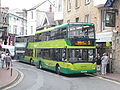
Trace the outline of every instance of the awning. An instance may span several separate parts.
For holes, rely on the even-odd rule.
[[[110,32],[105,32],[107,33],[97,33],[96,36],[96,42],[112,42],[112,34],[114,33]]]
[[[23,43],[25,42],[21,43],[15,43],[15,47],[18,48],[26,48],[27,44],[28,43]]]
[[[112,7],[114,2],[116,1],[114,0],[107,0],[104,6],[105,7]]]

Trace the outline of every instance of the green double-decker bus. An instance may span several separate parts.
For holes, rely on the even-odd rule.
[[[43,68],[52,70],[56,72],[57,73],[73,74],[78,73],[95,73],[96,71],[96,64],[95,60],[96,54],[96,46],[95,31],[94,24],[88,23],[68,23],[61,25],[43,30],[37,31],[35,34],[35,41],[33,42],[29,42],[26,51],[25,60],[30,63],[35,65],[40,68]]]

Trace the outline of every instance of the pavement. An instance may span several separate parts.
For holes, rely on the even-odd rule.
[[[6,70],[8,69],[6,68],[2,68],[4,69],[0,68],[0,90],[5,88],[9,86],[15,81],[16,81],[17,77],[18,79],[18,73],[19,75],[18,71],[13,68],[13,69]]]
[[[5,68],[2,69],[0,66],[0,90],[7,90],[5,88],[12,86],[15,82],[16,83],[17,80],[21,78],[19,74],[20,74],[19,71],[14,68],[12,68],[12,75],[11,73],[11,69],[8,70]],[[97,76],[111,80],[115,81],[119,83],[120,83],[120,74],[110,73],[107,74],[103,76],[104,75],[102,75],[98,72],[94,74],[91,75]]]
[[[102,75],[100,74],[102,73],[98,72],[93,75],[97,76],[107,79],[115,81],[120,83],[120,74],[116,73],[107,73],[106,75]]]

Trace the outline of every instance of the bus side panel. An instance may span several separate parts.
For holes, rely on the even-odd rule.
[[[56,69],[56,65],[59,64],[60,68],[60,72],[63,73],[67,74],[82,73],[95,73],[96,71],[96,63],[92,64],[94,63],[82,63],[84,64],[79,63],[73,64],[65,62],[61,62],[57,61],[47,60],[41,59],[41,63],[43,68],[55,71]],[[76,68],[77,67],[79,68]]]

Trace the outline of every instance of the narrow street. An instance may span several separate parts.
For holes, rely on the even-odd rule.
[[[0,67],[0,90],[119,90],[120,88],[120,0],[28,0],[0,0]],[[36,66],[40,68],[45,68],[51,70],[40,69],[36,68]],[[74,74],[76,73],[87,73],[85,74]],[[64,75],[66,74],[73,74],[71,75]],[[25,62],[27,63],[22,63],[22,61]],[[13,62],[13,65],[10,63]]]
[[[18,62],[14,62],[14,67],[21,71],[24,75],[24,77],[22,81],[16,86],[8,90],[118,90],[119,87],[120,89],[120,85],[119,83],[117,84],[113,82],[109,81],[105,79],[101,79],[95,76],[87,75],[83,74],[75,75],[69,75],[71,76],[65,75],[58,75],[55,73],[50,71],[37,69],[35,66],[33,66],[26,64]]]

